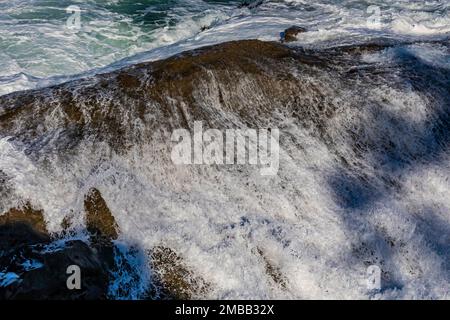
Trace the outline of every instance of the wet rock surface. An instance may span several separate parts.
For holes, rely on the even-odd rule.
[[[86,224],[89,234],[91,234],[91,240],[99,240],[103,239],[107,241],[110,240],[114,240],[118,238],[118,228],[117,224],[114,219],[114,218],[106,204],[105,200],[102,198],[101,193],[95,188],[90,190],[88,194],[86,195],[84,203],[86,215]]]
[[[284,42],[292,42],[298,40],[297,38],[298,34],[303,33],[308,31],[305,28],[297,26],[291,26],[291,27],[285,30],[284,33],[284,38],[281,40]]]
[[[64,241],[55,235],[49,235],[45,229],[42,213],[33,209],[28,205],[21,209],[12,209],[0,218],[0,275],[7,276],[12,280],[0,286],[0,299],[103,299],[107,297],[110,277],[109,270],[113,267],[114,255],[112,243],[104,243],[94,246],[80,240],[72,240]],[[71,275],[67,273],[68,266],[77,265],[81,271],[81,289],[70,290],[67,285],[67,279]]]
[[[34,210],[28,202],[26,205],[21,208],[12,208],[8,211],[0,216],[0,226],[16,225],[26,225],[32,228],[36,233],[36,234],[44,237],[48,236],[48,232],[46,226],[43,215],[41,210]]]
[[[164,174],[174,168],[165,166],[150,179],[147,169],[166,156],[167,134],[178,128],[192,129],[193,121],[203,121],[206,127],[221,129],[232,127],[245,128],[279,127],[282,132],[280,143],[290,164],[280,168],[279,179],[270,184],[270,195],[274,189],[293,208],[281,210],[289,217],[285,225],[279,207],[268,211],[275,199],[264,193],[264,187],[256,184],[248,196],[258,203],[257,217],[261,217],[262,243],[273,237],[273,245],[283,250],[286,259],[297,259],[303,251],[297,250],[297,257],[291,257],[293,243],[314,252],[314,257],[324,258],[310,261],[308,276],[313,277],[316,269],[340,283],[341,273],[334,277],[328,265],[335,265],[335,256],[329,259],[328,250],[314,245],[330,235],[328,227],[321,227],[323,222],[338,221],[342,243],[335,251],[341,260],[350,261],[345,270],[358,266],[364,268],[369,263],[380,264],[384,281],[399,291],[405,275],[422,282],[426,271],[417,256],[426,251],[411,247],[409,237],[404,245],[380,245],[396,231],[380,232],[376,222],[366,220],[374,205],[393,196],[400,200],[408,195],[408,182],[402,177],[428,164],[437,164],[448,154],[450,119],[448,111],[449,100],[448,69],[437,67],[401,49],[402,60],[394,59],[387,64],[368,61],[366,55],[376,55],[387,50],[393,55],[399,54],[392,43],[380,43],[323,50],[288,47],[278,43],[251,40],[221,44],[184,53],[164,60],[139,64],[115,72],[39,90],[16,93],[0,97],[0,136],[5,145],[37,166],[38,173],[47,172],[49,163],[62,170],[73,167],[59,165],[92,158],[92,172],[83,172],[89,179],[75,181],[73,190],[83,190],[77,204],[85,214],[86,232],[90,241],[66,240],[58,251],[48,250],[61,236],[47,234],[41,211],[28,206],[10,210],[0,217],[0,284],[0,296],[4,298],[38,297],[61,298],[105,298],[111,281],[111,270],[117,270],[117,251],[113,239],[119,239],[120,232],[113,217],[118,212],[111,212],[99,189],[92,189],[85,195],[85,183],[101,180],[118,195],[125,188],[142,193],[135,203],[153,198],[141,213],[158,216],[152,221],[161,222],[164,234],[177,238],[178,230],[166,227],[178,223],[178,227],[198,218],[202,227],[210,224],[215,228],[206,230],[198,248],[210,248],[206,244],[229,217],[215,212],[214,206],[207,206],[205,217],[195,212],[192,219],[168,210],[170,193],[156,196],[156,189],[170,190],[169,178],[176,180],[178,176]],[[149,298],[188,298],[206,295],[211,283],[195,274],[195,269],[184,261],[181,252],[163,243],[148,253],[153,285]],[[448,242],[435,239],[435,233],[448,234],[448,224],[433,219],[431,212],[418,205],[413,210],[395,210],[395,217],[403,214],[402,224],[411,224],[426,248],[433,248],[446,269],[434,275],[448,275]],[[64,271],[48,289],[42,286],[49,274],[37,265],[60,272],[64,264],[77,262],[87,269],[92,281],[84,293],[59,291],[67,278]],[[266,251],[251,253],[267,280],[283,291],[291,287],[293,274]],[[238,238],[245,242],[244,248],[253,248],[250,237],[227,233],[225,239],[218,239],[213,253],[230,251]],[[14,183],[8,183],[14,168],[3,174],[0,170],[0,196],[7,198],[14,196]],[[184,172],[181,184],[188,184],[196,180],[210,182],[211,187],[220,187],[219,178],[200,173],[193,178]],[[396,257],[404,257],[410,273],[392,272]],[[402,115],[407,111],[417,116],[416,107],[421,106],[427,120],[412,120]],[[115,168],[110,160],[131,151],[136,152]],[[185,239],[195,238],[200,228],[193,223],[190,230],[183,229]],[[314,176],[307,188],[301,184],[305,172]],[[312,204],[330,202],[325,215]],[[95,176],[100,163],[113,170]],[[238,184],[249,177],[237,172],[233,183]],[[126,170],[124,163],[132,163],[143,170]],[[331,295],[339,296],[343,286],[337,286]],[[71,224],[68,218],[64,224],[70,237]],[[139,184],[146,184],[157,187],[145,191]],[[314,293],[329,294],[320,285]],[[138,163],[145,151],[149,162]],[[243,194],[249,188],[248,183],[237,190]],[[180,187],[174,201],[187,190]],[[298,239],[298,233],[305,231],[305,239]],[[32,271],[37,282],[26,277]],[[217,259],[214,265],[220,269],[222,260]],[[187,207],[185,202],[178,201],[179,208]],[[101,147],[107,146],[106,151],[95,153]],[[226,189],[218,189],[221,195],[226,194]],[[330,193],[316,198],[324,190]],[[437,284],[424,282],[424,287]],[[403,100],[405,95],[415,98]],[[335,238],[328,245],[335,246]],[[213,204],[216,198],[207,198]]]
[[[6,299],[59,300],[90,300],[107,299],[111,297],[110,287],[113,280],[113,273],[127,273],[135,278],[133,281],[139,281],[139,276],[131,265],[127,264],[127,258],[122,250],[117,249],[112,241],[118,238],[119,230],[115,220],[99,190],[92,188],[85,197],[86,223],[89,240],[69,240],[74,231],[69,220],[63,221],[64,231],[61,235],[51,235],[47,232],[42,211],[33,209],[29,203],[22,208],[13,208],[0,217],[0,300]],[[183,259],[172,249],[158,246],[149,253],[151,260],[149,267],[154,274],[152,283],[148,283],[148,292],[139,298],[146,299],[188,299],[199,297],[207,292],[209,286],[202,278],[197,276],[183,263]],[[69,289],[67,282],[72,273],[67,269],[72,265],[80,268],[81,289]],[[116,294],[126,295],[129,283],[122,283],[123,288],[116,288]],[[130,252],[137,248],[129,248]]]
[[[251,1],[244,1],[240,4],[239,4],[238,8],[243,8],[254,9],[260,6],[264,3],[264,0],[255,0]]]

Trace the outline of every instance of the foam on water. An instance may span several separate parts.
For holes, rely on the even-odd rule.
[[[200,31],[202,27],[207,27],[228,18],[227,5],[217,7],[200,0],[178,1],[169,2],[148,0],[138,4],[128,1],[32,1],[15,0],[0,3],[0,37],[2,41],[0,45],[0,94],[66,81],[66,76],[74,75],[99,68],[134,54],[173,43],[191,37]],[[80,29],[68,29],[67,24],[73,12],[65,10],[70,6],[77,6],[80,10]],[[57,78],[46,81],[49,76]]]
[[[207,1],[197,0],[164,2],[160,1],[145,1],[137,4],[127,1],[33,1],[15,0],[0,3],[0,36],[3,40],[0,46],[0,94],[63,82],[72,78],[67,76],[83,77],[89,74],[110,71],[134,62],[159,59],[190,49],[226,41],[243,39],[278,40],[280,32],[293,24],[306,27],[309,31],[299,37],[299,44],[316,46],[321,45],[333,46],[367,41],[384,37],[401,40],[447,36],[450,31],[450,5],[439,0],[419,1],[399,1],[381,0],[368,2],[364,1],[305,1],[301,0],[265,1],[261,6],[252,9],[238,8],[239,1]],[[66,29],[66,22],[70,15],[65,9],[70,5],[78,5],[81,10],[81,28],[77,33]]]
[[[441,154],[432,162],[425,162],[390,175],[383,171],[384,159],[374,152],[359,158],[354,155],[351,144],[354,138],[342,134],[343,128],[358,118],[365,130],[361,137],[381,141],[387,135],[407,153],[423,147],[424,142],[414,135],[430,121],[430,105],[436,104],[432,97],[407,86],[391,86],[389,82],[360,84],[365,96],[341,86],[325,73],[312,80],[306,74],[292,74],[304,81],[316,81],[331,104],[339,111],[327,127],[337,150],[332,150],[309,129],[285,114],[276,117],[284,137],[291,137],[296,144],[289,140],[281,141],[280,170],[276,177],[261,177],[257,168],[220,168],[204,166],[176,167],[170,160],[167,144],[156,139],[134,146],[124,154],[113,153],[108,144],[82,140],[68,162],[59,156],[55,140],[64,138],[57,112],[46,115],[43,125],[50,133],[42,137],[46,162],[12,137],[0,137],[0,167],[13,191],[0,204],[6,208],[20,206],[25,198],[37,209],[43,209],[49,232],[61,232],[61,223],[68,212],[75,213],[73,224],[84,226],[84,197],[92,187],[98,188],[122,231],[117,246],[142,277],[118,269],[109,293],[117,298],[140,298],[150,277],[144,252],[159,245],[170,247],[182,256],[188,267],[212,285],[205,298],[245,299],[294,298],[449,298],[450,288],[448,254],[450,215],[449,155]],[[447,35],[449,6],[438,1],[375,1],[390,13],[378,29],[367,28],[367,4],[363,1],[318,1],[269,1],[254,10],[237,9],[229,4],[215,5],[195,0],[188,4],[202,8],[194,13],[184,7],[170,8],[166,14],[175,17],[176,23],[159,28],[151,27],[150,40],[133,47],[130,40],[148,36],[145,31],[129,24],[123,34],[96,21],[89,25],[96,33],[111,32],[108,39],[125,40],[122,49],[93,38],[91,33],[67,34],[61,28],[37,23],[22,35],[14,33],[16,48],[0,52],[3,58],[18,53],[30,53],[36,59],[13,57],[3,63],[2,93],[71,80],[70,74],[83,72],[75,77],[111,70],[140,61],[159,59],[188,49],[224,41],[251,38],[276,40],[280,31],[293,24],[305,26],[309,31],[301,35],[297,44],[316,46],[335,46],[384,37],[406,40],[428,39]],[[385,193],[363,208],[342,206],[330,184],[330,176],[345,174],[335,154],[349,155],[349,163],[367,176],[371,184]],[[422,64],[448,70],[449,62],[448,48],[442,45],[421,43],[364,55],[363,62],[371,66],[395,66],[402,57],[413,57]],[[365,111],[350,106],[358,102],[371,101],[389,114],[399,115],[409,125],[400,132],[394,121],[374,121]],[[367,264],[380,264],[385,271],[383,291],[375,293],[368,291],[366,283]],[[202,107],[217,111],[221,107],[213,80],[195,93],[210,103]],[[271,280],[264,267],[264,258],[257,254],[259,249],[287,278],[285,288]],[[40,27],[46,28],[46,36],[39,35],[35,41],[56,44],[50,48],[17,47]],[[394,193],[378,187],[386,177],[394,180],[402,187]],[[0,31],[3,37],[12,27],[10,19],[2,20]],[[0,286],[15,280],[14,275],[0,274]],[[17,10],[27,13],[30,8],[26,2],[17,1]],[[98,58],[91,60],[94,44],[100,47]],[[96,12],[106,22],[113,13]],[[248,79],[241,79],[243,88],[250,89]],[[402,85],[402,77],[394,72],[393,76]],[[389,248],[392,244],[398,248],[392,256]],[[14,13],[10,7],[0,18]],[[141,51],[145,51],[117,62],[116,60]],[[122,292],[125,281],[133,286]],[[241,102],[249,98],[243,89]],[[199,32],[203,25],[210,25],[209,29]],[[98,97],[98,103],[111,97]],[[132,125],[139,129],[141,124],[137,121]]]
[[[352,144],[354,138],[343,135],[344,128],[359,118],[364,129],[359,138],[383,142],[384,137],[390,137],[398,148],[408,155],[429,146],[416,135],[427,124],[439,105],[430,97],[403,84],[400,75],[393,71],[396,87],[389,82],[360,84],[359,88],[364,88],[364,99],[338,82],[334,84],[327,74],[318,74],[316,79],[309,79],[306,74],[293,75],[305,81],[314,81],[340,112],[331,121],[327,130],[333,139],[334,149],[286,114],[276,116],[282,135],[279,174],[274,177],[261,177],[257,168],[250,167],[176,166],[170,160],[167,143],[158,139],[142,142],[121,155],[112,152],[106,144],[91,144],[89,139],[82,141],[68,162],[59,156],[52,139],[63,139],[64,133],[58,131],[57,114],[48,115],[43,125],[56,128],[46,136],[45,162],[37,161],[36,154],[9,137],[0,139],[0,166],[9,179],[15,196],[9,200],[10,206],[20,205],[19,199],[28,199],[34,207],[43,209],[49,231],[61,231],[61,222],[68,212],[76,213],[74,223],[83,226],[83,196],[93,187],[98,188],[121,229],[120,244],[128,244],[120,249],[142,277],[119,268],[109,292],[117,298],[138,298],[146,288],[146,282],[150,277],[144,252],[158,245],[169,247],[179,253],[191,270],[211,284],[212,290],[202,297],[231,299],[260,298],[448,298],[450,291],[448,255],[450,212],[449,157],[445,154],[436,155],[433,162],[419,162],[413,167],[405,166],[400,173],[385,168],[384,154],[369,153],[361,158],[353,155]],[[440,45],[416,44],[365,55],[363,61],[375,67],[379,63],[395,68],[402,56],[414,56],[419,63],[441,65],[447,62]],[[368,184],[380,198],[357,189],[358,197],[370,199],[364,206],[339,200],[336,194],[349,192],[344,184],[330,185],[330,176],[340,180],[346,174],[344,168],[338,165],[336,154],[348,155],[348,163],[364,175]],[[368,264],[380,265],[384,270],[382,291],[374,293],[367,289],[366,270]],[[380,115],[375,125],[366,101],[383,107],[383,114],[399,115],[406,125],[401,127]],[[197,91],[209,104],[202,107],[220,110],[220,102],[213,99],[215,84],[206,82],[205,87],[200,86]],[[271,261],[286,279],[284,287],[270,279],[264,266],[264,259]],[[382,188],[384,179],[395,179],[400,188],[394,193]],[[252,80],[241,79],[243,87]],[[366,108],[353,108],[359,102]],[[242,101],[248,98],[243,89]],[[257,254],[260,249],[265,258]]]

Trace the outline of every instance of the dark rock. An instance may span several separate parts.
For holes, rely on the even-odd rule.
[[[241,3],[238,7],[239,8],[246,8],[253,9],[258,7],[264,3],[264,0],[257,0],[253,1],[245,1]]]
[[[273,281],[275,283],[281,287],[282,289],[286,289],[286,282],[287,282],[286,278],[282,273],[279,267],[274,262],[269,259],[263,251],[263,250],[259,248],[258,247],[256,251],[258,254],[262,259],[263,260],[266,273]]]
[[[42,212],[34,209],[28,204],[20,209],[13,208],[0,217],[0,279],[6,275],[14,275],[16,279],[0,285],[0,299],[55,299],[59,300],[86,299],[106,299],[110,280],[110,271],[114,269],[114,257],[117,253],[110,241],[97,242],[91,245],[80,240],[70,241],[55,243],[53,238],[47,232]],[[91,237],[106,234],[102,239],[110,239],[117,236],[117,230],[112,231],[115,223],[98,191],[92,191],[86,199],[90,226],[97,233]],[[73,264],[81,268],[81,290],[68,290],[66,282],[68,277],[67,268]],[[105,222],[106,226],[101,226],[100,222]]]
[[[7,212],[0,216],[0,225],[19,223],[27,224],[31,227],[37,232],[44,235],[48,235],[48,233],[42,211],[33,209],[28,202],[24,207],[20,208],[12,208]]]
[[[128,146],[135,146],[158,138],[158,132],[171,132],[173,128],[188,127],[195,120],[203,120],[206,125],[214,124],[216,129],[228,126],[229,122],[220,122],[222,114],[225,120],[238,119],[247,126],[263,126],[276,114],[287,115],[322,141],[331,150],[335,150],[333,138],[335,115],[344,111],[329,101],[329,97],[342,96],[341,89],[349,90],[363,79],[357,74],[349,75],[346,71],[362,50],[382,50],[383,46],[359,47],[320,52],[309,52],[305,49],[290,48],[279,43],[248,40],[220,44],[181,54],[164,60],[139,64],[121,71],[99,75],[87,85],[78,80],[49,88],[11,94],[0,97],[0,137],[12,136],[18,141],[32,145],[38,141],[49,141],[53,132],[62,132],[72,125],[81,139],[87,138],[95,147],[97,142],[105,142],[115,153],[126,152]],[[43,250],[52,240],[46,231],[42,214],[28,206],[22,209],[26,214],[15,208],[0,219],[0,273],[13,272],[21,279],[0,289],[0,298],[32,297],[71,298],[104,298],[106,291],[105,277],[114,262],[114,247],[110,241],[117,238],[119,231],[112,215],[99,191],[94,189],[85,198],[86,223],[91,235],[91,243],[72,243],[58,251]],[[186,298],[204,294],[209,286],[188,268],[179,255],[169,248],[157,247],[151,254],[155,279],[167,297]],[[91,271],[85,293],[65,292],[65,281],[61,289],[62,276],[66,279],[66,273],[58,274],[63,267],[59,261],[65,264],[77,261]],[[273,281],[283,287],[285,282],[283,275],[277,265],[261,254],[267,273]],[[212,98],[198,94],[199,90],[210,90],[210,95],[220,103],[221,112],[208,108]],[[46,267],[25,271],[21,263],[32,258]],[[286,32],[288,39],[305,30],[296,27]],[[69,152],[71,148],[54,148],[59,156]],[[350,125],[352,132],[365,131],[356,121],[355,129]],[[212,76],[218,87],[207,86]],[[293,76],[293,71],[306,76],[299,79]],[[50,125],[45,121],[51,115],[55,121]],[[70,220],[65,220],[64,227],[70,229]],[[136,129],[136,121],[142,123],[140,131]],[[20,289],[19,283],[27,284],[26,289]],[[342,87],[334,88],[332,83],[340,83]],[[55,270],[55,276],[45,269]],[[27,279],[29,272],[35,280]],[[245,76],[245,85],[239,84]],[[348,108],[361,108],[359,104]],[[383,71],[386,77],[391,71]],[[374,75],[367,70],[366,76]],[[109,98],[99,101],[100,96]]]
[[[282,38],[282,42],[292,42],[297,40],[297,35],[301,33],[307,32],[307,30],[305,28],[297,26],[291,26],[291,27],[285,30],[284,33],[284,37]]]

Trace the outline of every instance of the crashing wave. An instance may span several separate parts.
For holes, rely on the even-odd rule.
[[[94,76],[43,89],[14,93],[0,97],[0,147],[1,209],[20,208],[26,204],[42,212],[48,233],[55,235],[63,233],[63,223],[69,216],[73,230],[86,230],[86,196],[94,189],[98,191],[120,230],[117,235],[123,255],[116,257],[114,266],[124,265],[128,252],[134,268],[147,268],[152,276],[146,276],[148,288],[138,279],[132,281],[141,293],[154,285],[153,297],[250,298],[449,298],[449,256],[450,213],[449,190],[450,71],[445,61],[429,57],[420,49],[425,46],[439,58],[439,52],[449,52],[448,42],[360,45],[319,50],[288,47],[278,43],[247,40],[226,43],[183,53],[164,60],[137,64],[111,73]],[[249,165],[176,165],[171,161],[172,131],[181,128],[193,130],[194,121],[202,121],[205,127],[223,130],[233,128],[279,128],[280,163],[277,176],[261,176],[257,167]],[[380,267],[382,279],[379,291],[368,290],[365,273],[372,266]],[[132,290],[120,292],[122,275],[110,281],[110,292],[117,297],[143,297]],[[167,272],[155,272],[169,265],[174,267]],[[127,270],[110,268],[120,275]]]

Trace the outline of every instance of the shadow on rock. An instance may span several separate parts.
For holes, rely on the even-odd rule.
[[[0,299],[50,299],[63,300],[86,299],[104,299],[111,298],[111,289],[110,285],[114,280],[118,268],[126,268],[122,265],[118,266],[116,262],[120,259],[122,254],[127,254],[127,250],[119,249],[113,241],[117,238],[117,226],[113,217],[97,189],[92,189],[85,199],[87,230],[89,237],[89,241],[82,238],[77,239],[67,219],[64,223],[65,231],[60,235],[49,234],[46,229],[42,211],[33,210],[29,204],[19,209],[12,209],[0,217]],[[70,266],[75,266],[79,268],[80,287],[73,287],[75,273],[71,271]],[[138,272],[133,265],[128,272]]]
[[[60,235],[51,234],[47,231],[42,211],[33,209],[31,205],[27,204],[21,208],[14,208],[0,216],[0,300],[11,299],[54,300],[152,299],[188,299],[204,295],[209,290],[209,284],[191,270],[185,263],[180,255],[170,248],[158,246],[147,252],[138,246],[126,244],[118,239],[120,231],[118,226],[99,190],[91,189],[87,194],[84,201],[86,230],[76,230],[73,226],[69,215],[62,223],[63,231]],[[72,266],[80,270],[79,287],[76,287],[75,273]]]

